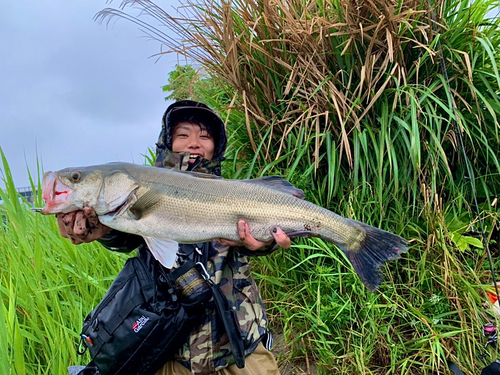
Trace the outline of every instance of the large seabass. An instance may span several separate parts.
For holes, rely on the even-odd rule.
[[[241,218],[248,221],[252,234],[257,240],[266,241],[272,239],[271,231],[278,226],[291,236],[316,236],[333,243],[344,251],[363,283],[371,290],[375,290],[381,282],[382,276],[379,268],[385,261],[399,258],[401,253],[407,252],[407,242],[401,237],[354,220],[347,219],[303,199],[303,192],[279,177],[269,177],[247,180],[228,180],[204,174],[163,169],[124,163],[112,163],[94,166],[67,168],[57,172],[46,172],[43,181],[43,199],[47,202],[42,214],[50,214],[73,211],[88,207],[94,208],[103,224],[117,230],[160,240],[171,240],[181,243],[192,243],[205,242],[215,238],[225,238],[238,241],[237,222]]]

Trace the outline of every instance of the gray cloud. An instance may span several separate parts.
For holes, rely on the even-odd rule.
[[[69,166],[97,164],[114,161],[143,162],[142,156],[149,147],[153,147],[160,129],[160,118],[167,105],[161,86],[167,83],[168,74],[174,67],[177,58],[173,55],[161,58],[157,63],[151,56],[159,52],[161,46],[143,37],[136,25],[123,20],[113,23],[109,29],[93,21],[94,14],[108,6],[104,0],[88,0],[82,1],[52,0],[45,2],[20,0],[4,3],[0,18],[0,146],[6,154],[17,186],[28,186],[26,164],[35,172],[37,154],[46,170],[56,170]],[[165,10],[177,4],[173,0],[158,2]],[[119,6],[116,1],[110,5]]]

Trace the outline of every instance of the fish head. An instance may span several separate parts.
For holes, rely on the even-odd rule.
[[[98,215],[103,215],[117,213],[134,202],[134,194],[138,187],[136,180],[128,174],[126,170],[121,167],[121,163],[111,163],[104,165],[66,168],[56,172],[49,172],[44,175],[42,185],[42,197],[47,204],[40,213],[45,214],[65,213],[77,210],[81,210],[85,207],[92,207]]]

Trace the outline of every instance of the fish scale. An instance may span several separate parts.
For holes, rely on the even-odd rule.
[[[166,188],[163,196],[158,203],[158,212],[151,216],[151,220],[168,220],[171,228],[181,226],[174,230],[155,234],[184,243],[191,242],[195,243],[218,237],[239,240],[236,228],[237,219],[244,219],[248,221],[253,236],[258,240],[265,241],[272,239],[271,231],[275,226],[279,226],[286,232],[305,231],[307,226],[312,229],[317,227],[317,223],[331,218],[334,214],[310,203],[280,192],[260,186],[254,186],[250,192],[247,185],[237,181],[221,180],[203,180],[203,182],[194,186],[192,190],[187,190],[184,199],[172,199],[170,189]],[[174,214],[174,221],[168,216],[170,212],[186,212],[191,216],[180,222]],[[197,232],[195,228],[187,228],[193,223],[200,220],[204,222],[203,232]],[[144,233],[148,233],[148,229],[152,224],[144,215],[140,220],[144,220]],[[149,188],[155,188],[155,184],[149,184]],[[181,234],[186,234],[182,237],[172,237]],[[335,220],[343,219],[336,215]],[[342,241],[338,235],[337,242]],[[312,212],[306,216],[304,212]],[[246,199],[239,199],[242,195]]]

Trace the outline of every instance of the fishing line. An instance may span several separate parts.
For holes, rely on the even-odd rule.
[[[497,285],[493,262],[490,250],[486,238],[482,216],[479,209],[474,181],[473,181],[470,164],[466,152],[460,126],[460,121],[455,104],[453,93],[450,86],[447,69],[445,62],[443,50],[440,39],[442,38],[439,30],[437,27],[437,23],[434,11],[433,5],[430,1],[430,13],[434,30],[437,34],[437,45],[440,52],[440,61],[442,73],[446,82],[450,95],[452,108],[454,116],[454,124],[452,120],[452,124],[455,126],[455,131],[458,135],[463,157],[465,163],[468,176],[471,186],[474,203],[479,223],[482,240],[486,250],[490,266],[490,269],[497,298],[500,304],[500,297]]]

